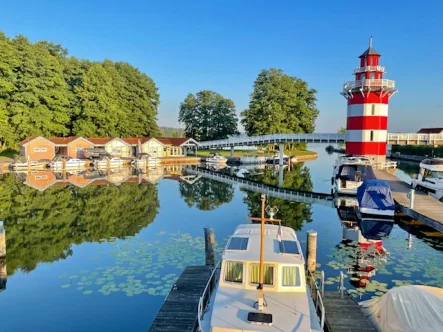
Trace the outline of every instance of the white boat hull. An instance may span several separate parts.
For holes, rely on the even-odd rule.
[[[395,213],[395,211],[393,210],[383,210],[367,208],[359,208],[361,214],[372,215],[386,217],[394,217]]]

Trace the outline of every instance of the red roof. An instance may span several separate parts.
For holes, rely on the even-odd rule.
[[[115,138],[112,137],[107,137],[103,138],[87,138],[89,141],[96,145],[103,145],[109,142]]]
[[[152,138],[146,137],[136,137],[134,138],[122,138],[122,140],[129,144],[134,145],[138,144],[139,141],[139,139],[141,144],[145,143],[145,142],[150,140]]]
[[[440,134],[443,130],[443,128],[422,128],[416,133],[423,134]]]
[[[161,138],[156,138],[157,140],[166,145],[179,146],[186,142],[187,141],[191,139],[189,138],[175,138],[159,137]]]
[[[48,140],[55,144],[67,144],[73,141],[79,137],[77,136],[72,136],[68,137],[50,137],[46,139]]]
[[[19,145],[23,145],[33,140],[38,137],[40,136],[32,136],[30,137],[29,137],[23,140],[18,143]]]

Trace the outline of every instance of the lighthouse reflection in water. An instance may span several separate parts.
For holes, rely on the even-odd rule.
[[[341,243],[338,246],[347,257],[341,257],[348,263],[347,272],[350,278],[351,285],[358,288],[365,288],[371,277],[375,276],[378,269],[387,263],[387,259],[389,254],[383,245],[383,239],[388,237],[395,223],[391,220],[371,219],[358,219],[356,212],[358,205],[357,199],[348,197],[344,198],[338,197],[336,203],[337,212],[342,224],[343,231]]]

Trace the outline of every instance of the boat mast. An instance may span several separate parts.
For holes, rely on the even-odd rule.
[[[275,222],[281,222],[281,220],[273,219],[273,215],[272,215],[270,219],[265,218],[265,211],[266,195],[262,193],[261,198],[261,218],[253,217],[247,217],[246,220],[256,221],[260,221],[261,225],[260,253],[259,276],[258,295],[259,299],[258,300],[258,310],[263,312],[264,306],[264,295],[263,291],[264,287],[263,288],[264,282],[264,243],[265,223],[266,221]],[[279,211],[275,207],[269,209],[273,214]]]

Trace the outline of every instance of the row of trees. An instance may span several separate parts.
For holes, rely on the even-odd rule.
[[[12,147],[19,141],[32,135],[59,136],[75,135],[104,137],[109,136],[150,136],[159,134],[156,121],[159,98],[158,90],[152,79],[127,63],[110,61],[94,62],[68,57],[67,50],[58,45],[43,41],[32,43],[21,35],[10,40],[0,31],[0,149]]]
[[[253,91],[250,97],[249,108],[241,112],[241,123],[248,135],[259,135],[275,133],[312,133],[315,128],[315,121],[319,113],[316,104],[316,90],[308,87],[307,81],[286,74],[280,69],[262,70],[254,83]],[[237,126],[238,120],[234,103],[230,100],[213,91],[204,90],[194,94],[189,94],[180,105],[179,122],[184,123],[186,135],[203,141],[226,138],[231,135],[238,134]]]

